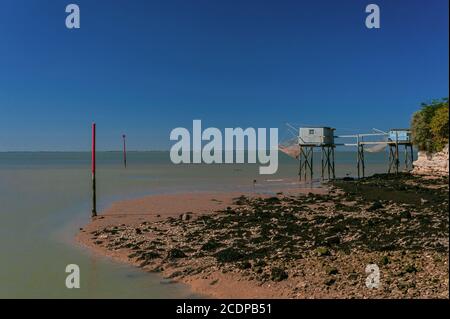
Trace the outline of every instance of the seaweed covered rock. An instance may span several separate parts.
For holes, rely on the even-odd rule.
[[[209,240],[204,244],[202,245],[201,250],[204,251],[214,251],[223,246],[223,244],[214,240]]]
[[[288,278],[288,274],[284,269],[276,267],[275,267],[271,269],[271,280],[277,282],[285,280]]]
[[[221,250],[215,254],[215,256],[218,262],[225,263],[235,262],[240,260],[243,259],[244,255],[243,253],[233,248],[228,248]]]
[[[173,248],[168,251],[167,256],[168,259],[173,259],[182,258],[186,257],[186,254],[181,250],[177,248]]]
[[[316,250],[317,257],[318,256],[320,257],[325,256],[329,256],[331,255],[330,250],[326,247],[318,247]]]

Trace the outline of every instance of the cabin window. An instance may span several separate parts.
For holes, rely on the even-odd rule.
[[[314,129],[310,129],[309,132],[310,135],[314,135],[315,133]]]

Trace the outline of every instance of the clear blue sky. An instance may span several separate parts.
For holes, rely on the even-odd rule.
[[[0,151],[15,150],[88,150],[90,145],[90,123],[97,121],[99,149],[120,149],[122,131],[129,135],[129,149],[168,149],[170,129],[180,126],[189,127],[194,119],[202,119],[205,126],[226,127],[283,127],[285,122],[329,125],[338,128],[370,129],[408,126],[410,117],[423,101],[448,96],[449,75],[448,18],[448,0],[398,0],[394,1],[366,0],[291,1],[277,0],[166,0],[154,1],[122,0],[38,0],[2,0],[0,4]],[[381,8],[381,30],[370,30],[365,27],[365,5],[376,2]],[[65,5],[76,2],[81,8],[81,30],[65,29]]]

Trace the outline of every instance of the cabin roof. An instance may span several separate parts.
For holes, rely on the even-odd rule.
[[[410,131],[410,129],[408,128],[392,128],[394,129],[390,129],[390,131]]]
[[[302,127],[299,129],[314,129],[318,128],[327,129],[335,130],[336,129],[331,127],[325,126],[310,126],[306,127]]]

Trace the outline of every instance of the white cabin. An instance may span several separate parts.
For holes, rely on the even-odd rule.
[[[328,127],[307,127],[299,129],[299,145],[334,145],[334,133],[335,129]]]

